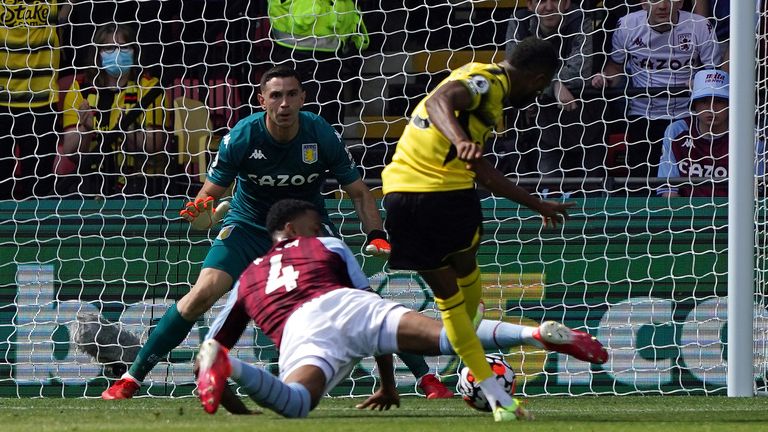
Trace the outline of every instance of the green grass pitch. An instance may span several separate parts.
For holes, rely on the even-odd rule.
[[[141,398],[128,401],[104,401],[96,399],[0,399],[0,430],[19,432],[72,431],[225,431],[288,431],[311,432],[339,431],[360,432],[379,431],[404,432],[408,431],[471,432],[508,430],[565,432],[578,431],[614,432],[625,431],[657,432],[662,430],[703,432],[712,431],[768,431],[768,398],[738,398],[690,396],[605,397],[540,397],[529,399],[527,405],[536,415],[536,421],[507,424],[495,424],[490,415],[471,410],[458,398],[446,401],[433,401],[412,397],[403,397],[401,407],[387,412],[360,411],[353,407],[362,399],[337,398],[324,400],[308,419],[298,420],[284,419],[268,411],[256,416],[234,416],[222,413],[212,416],[205,414],[195,399]]]

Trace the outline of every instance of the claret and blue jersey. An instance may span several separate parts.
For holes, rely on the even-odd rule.
[[[288,143],[277,143],[266,129],[265,112],[254,114],[241,120],[221,141],[218,153],[208,171],[208,180],[217,185],[227,187],[236,179],[237,185],[232,202],[232,208],[225,220],[225,225],[232,223],[243,223],[260,228],[264,227],[266,215],[272,204],[286,198],[301,199],[315,203],[324,223],[330,224],[321,193],[324,181],[329,176],[336,179],[340,185],[347,185],[359,179],[360,175],[339,134],[322,118],[312,113],[300,112],[300,130],[296,137]]]

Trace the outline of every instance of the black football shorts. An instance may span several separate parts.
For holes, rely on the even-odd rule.
[[[389,268],[396,270],[432,270],[447,266],[446,258],[450,255],[469,248],[476,233],[481,230],[482,218],[482,211],[478,195],[474,188],[464,190],[437,192],[390,192],[384,198],[384,207],[386,211],[385,226],[392,248],[389,260]]]

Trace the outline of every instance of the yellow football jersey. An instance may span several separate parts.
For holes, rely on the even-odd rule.
[[[117,129],[122,114],[129,111],[138,104],[151,89],[159,84],[159,80],[145,75],[141,77],[138,84],[130,80],[124,88],[114,94],[109,111],[99,113],[99,93],[91,85],[81,89],[80,83],[75,79],[64,98],[64,111],[62,117],[62,126],[65,131],[77,127],[79,119],[78,111],[81,103],[86,100],[95,112],[94,121],[96,129],[104,131]],[[155,100],[153,106],[140,115],[137,121],[143,128],[153,127],[162,129],[168,126],[167,103],[163,93],[160,93]],[[136,165],[134,158],[123,155],[122,152],[118,152],[118,162],[132,167]],[[98,141],[94,141],[85,146],[84,151],[92,152],[97,150]],[[113,144],[112,150],[120,150],[120,142]],[[145,168],[146,173],[153,170]]]
[[[0,40],[5,41],[0,49],[0,105],[15,107],[39,107],[55,103],[58,99],[57,71],[59,67],[59,42],[56,28],[58,9],[58,4],[54,1],[4,0],[0,2]]]
[[[503,118],[504,101],[509,93],[509,79],[503,68],[495,64],[470,63],[455,70],[418,104],[398,143],[391,163],[386,166],[382,173],[383,193],[396,192],[426,192],[460,190],[474,187],[474,172],[465,168],[465,163],[457,158],[456,148],[452,144],[429,120],[425,103],[440,87],[451,81],[461,82],[472,95],[472,104],[468,110],[455,112],[456,117],[464,130],[473,141],[483,144],[491,137],[491,133]]]
[[[94,121],[98,130],[113,130],[117,128],[121,115],[136,106],[149,91],[158,84],[158,79],[144,75],[140,78],[139,83],[129,81],[124,89],[116,94],[112,102],[110,112],[96,114]],[[62,125],[65,130],[76,127],[79,120],[78,110],[81,103],[86,100],[95,111],[99,105],[98,98],[99,94],[94,88],[89,86],[84,89],[80,89],[80,83],[75,79],[64,99],[64,112],[62,118]],[[167,126],[165,100],[162,93],[157,96],[153,107],[139,117],[138,123],[145,127],[149,126],[162,127]]]

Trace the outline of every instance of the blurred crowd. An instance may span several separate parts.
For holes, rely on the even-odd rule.
[[[180,179],[195,183],[189,167],[204,173],[204,160],[180,159],[173,115],[179,97],[208,101],[211,130],[225,132],[237,119],[252,112],[259,72],[274,64],[290,63],[307,81],[307,107],[343,131],[349,105],[344,86],[357,79],[375,44],[368,36],[380,30],[366,27],[365,17],[375,2],[347,0],[325,3],[303,0],[256,2],[237,0],[38,2],[9,0],[0,4],[4,25],[0,30],[6,42],[0,49],[0,199],[121,195],[132,197],[167,195]],[[505,51],[510,52],[519,41],[532,35],[551,42],[560,54],[561,66],[552,83],[529,108],[509,117],[504,131],[489,146],[503,170],[524,177],[558,179],[597,179],[604,190],[608,178],[622,178],[625,190],[665,196],[718,196],[728,189],[705,182],[703,187],[682,184],[680,178],[727,178],[728,163],[729,0],[638,0],[631,2],[611,0],[520,0],[506,21]],[[765,4],[757,0],[755,25],[758,36],[758,66],[764,66]],[[755,139],[758,155],[762,155],[762,139]],[[573,189],[588,189],[586,180]],[[763,173],[758,157],[756,174]]]

